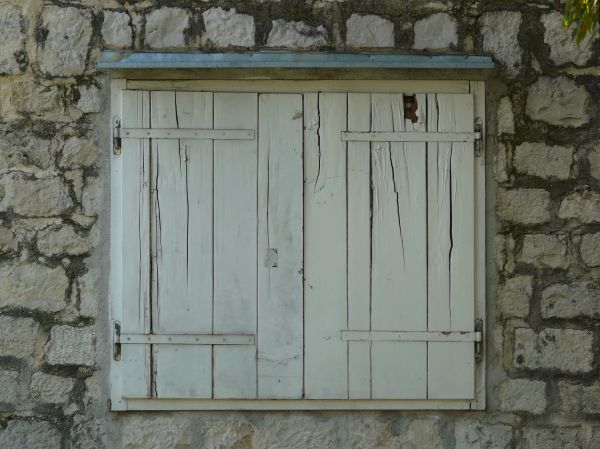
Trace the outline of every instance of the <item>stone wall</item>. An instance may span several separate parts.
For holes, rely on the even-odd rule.
[[[577,48],[564,30],[550,0],[525,1],[309,0],[185,1],[181,0],[127,1],[119,0],[0,0],[0,447],[4,449],[87,449],[288,448],[599,449],[600,445],[600,145],[598,126],[600,91],[600,43],[586,40]],[[110,413],[108,407],[108,338],[107,305],[109,178],[108,156],[107,77],[94,68],[101,49],[236,49],[285,48],[339,51],[357,48],[492,53],[500,68],[488,81],[488,179],[487,412]]]

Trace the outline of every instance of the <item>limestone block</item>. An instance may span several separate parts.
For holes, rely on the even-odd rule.
[[[346,45],[350,47],[361,48],[394,47],[394,24],[390,21],[375,15],[364,15],[352,14],[350,18],[346,21]]]
[[[145,39],[146,46],[157,49],[179,47],[185,47],[185,41],[184,32],[189,26],[190,17],[188,12],[184,9],[171,7],[164,7],[150,13],[146,18]]]
[[[91,327],[77,328],[69,326],[54,326],[51,330],[50,340],[45,347],[47,362],[51,365],[80,365],[93,366],[95,353],[94,349],[95,339],[95,335]]]
[[[518,172],[547,179],[549,178],[568,179],[570,175],[574,149],[573,147],[553,146],[549,146],[540,142],[524,142],[516,147],[513,162],[514,166]]]
[[[22,29],[23,17],[20,10],[14,6],[3,2],[0,6],[0,42],[3,42],[0,46],[0,74],[17,74],[24,70],[27,64],[27,57],[25,51],[26,36]]]
[[[507,379],[495,388],[497,393],[501,409],[505,411],[517,411],[528,412],[534,414],[540,414],[544,412],[547,406],[547,402],[545,394],[546,383],[542,381],[523,379]]]
[[[581,330],[548,328],[538,333],[528,328],[517,328],[514,332],[514,346],[513,365],[517,368],[524,368],[533,370],[544,369],[550,369],[568,373],[586,373],[591,371],[593,367],[593,331]]]
[[[0,447],[3,449],[61,449],[61,436],[58,430],[54,426],[47,422],[41,421],[27,421],[14,419],[9,421],[4,431],[0,431]]]
[[[600,180],[600,147],[589,150],[587,157],[589,162],[590,168],[590,173],[593,178]]]
[[[122,444],[123,449],[187,449],[191,448],[191,432],[190,423],[186,419],[175,417],[163,417],[137,416],[127,416],[123,419]],[[209,448],[205,443],[203,447]]]
[[[511,426],[500,424],[485,424],[476,420],[466,419],[460,419],[455,424],[455,431],[456,449],[508,449],[513,436],[513,430]]]
[[[133,30],[130,24],[131,20],[130,16],[124,12],[105,10],[104,13],[104,19],[101,31],[102,37],[106,46],[111,48],[120,49],[131,47],[132,45]]]
[[[17,228],[0,226],[0,253],[12,253],[17,252],[20,244],[23,238],[22,234]]]
[[[12,92],[9,101],[18,112],[28,114],[34,117],[42,117],[46,119],[60,119],[65,111],[63,103],[63,93],[57,86],[42,86],[37,84],[30,80],[23,81],[15,82],[12,86]]]
[[[77,234],[72,226],[63,226],[59,227],[51,227],[38,232],[37,245],[41,253],[49,257],[55,257],[61,255],[82,255],[90,252],[92,248],[91,242],[87,239]]]
[[[79,98],[77,102],[76,107],[84,113],[96,113],[100,111],[102,100],[100,95],[100,91],[97,87],[93,86],[79,86],[77,90],[78,90]]]
[[[483,50],[492,54],[503,65],[507,73],[512,77],[516,76],[519,72],[521,68],[522,50],[518,41],[518,36],[522,20],[521,13],[513,11],[496,11],[484,13],[480,20],[481,33],[483,38]]]
[[[30,393],[31,399],[37,402],[56,404],[63,404],[68,402],[71,393],[74,387],[75,383],[74,379],[56,376],[40,372],[37,372],[32,375],[30,387]]]
[[[497,182],[505,182],[509,180],[508,171],[508,156],[507,154],[508,150],[505,144],[498,142],[497,145],[497,151],[495,156],[494,165],[494,169]]]
[[[100,295],[98,289],[99,280],[101,275],[98,269],[91,269],[79,279],[80,301],[80,314],[85,317],[95,318],[97,316],[98,306]]]
[[[92,178],[87,178],[82,195],[82,205],[84,213],[89,216],[93,216],[102,212],[103,197],[104,193],[103,188],[103,179],[98,177],[94,177]]]
[[[0,211],[4,212],[11,210],[17,214],[30,217],[44,217],[62,214],[68,211],[73,205],[68,186],[58,177],[50,177],[38,179],[33,178],[26,174],[14,172],[0,177],[0,192],[4,189],[4,195],[0,201]]]
[[[31,318],[17,318],[5,316],[0,316],[0,356],[11,356],[19,358],[26,358],[32,355],[35,345],[38,328],[38,324]]]
[[[567,268],[569,264],[567,257],[567,246],[565,237],[560,235],[531,234],[524,236],[522,247],[517,257],[517,261],[524,263],[531,264],[537,267],[560,268]]]
[[[96,420],[88,415],[78,415],[80,414],[74,416],[72,425],[70,431],[70,438],[71,444],[68,448],[73,449],[97,449],[106,447],[102,443],[101,434],[105,431],[102,425],[102,421]]]
[[[64,269],[60,266],[52,268],[36,263],[25,263],[13,265],[5,265],[0,267],[0,307],[11,307],[49,313],[54,313],[64,309],[66,292],[69,285],[69,280],[66,276]]]
[[[19,398],[19,387],[18,383],[19,379],[19,372],[11,370],[0,370],[0,403],[14,403],[18,402]]]
[[[526,113],[531,119],[543,121],[552,125],[570,127],[578,127],[588,123],[590,119],[589,106],[591,101],[590,96],[584,86],[579,86],[573,81],[563,76],[554,78],[542,76],[527,89]]]
[[[50,5],[44,7],[41,17],[43,28],[48,32],[45,41],[41,43],[40,62],[40,69],[50,75],[63,77],[84,74],[89,44],[92,31],[91,15],[88,10],[72,7],[63,7]]]
[[[42,169],[46,169],[53,165],[54,159],[54,155],[50,148],[51,144],[49,140],[38,138],[28,133],[13,133],[5,135],[0,135],[0,170],[5,170],[15,168],[20,169],[33,166]]]
[[[507,279],[504,283],[499,286],[497,295],[498,307],[503,317],[518,317],[525,318],[529,313],[529,304],[531,299],[533,288],[533,280],[532,276],[524,276],[520,275]]]
[[[592,234],[587,234],[583,235],[581,242],[580,249],[581,256],[583,261],[587,266],[592,267],[596,267],[600,266],[600,233],[596,233]]]
[[[96,143],[85,138],[75,137],[70,137],[65,142],[62,149],[62,153],[58,164],[63,168],[71,168],[88,167],[94,164],[99,157],[100,151]]]
[[[543,318],[564,318],[566,319],[579,317],[600,318],[600,285],[592,282],[579,282],[569,285],[556,284],[548,287],[542,292],[541,311]]]
[[[558,214],[559,218],[568,219],[576,219],[583,223],[596,223],[600,222],[600,194],[589,191],[573,193],[564,198],[561,203]]]
[[[337,437],[336,430],[332,422],[319,422],[309,417],[291,416],[283,419],[271,420],[268,425],[254,428],[246,421],[239,420],[233,421],[231,429],[236,431],[220,433],[220,438],[218,430],[223,425],[212,426],[207,432],[208,449],[216,449],[220,447],[236,447],[236,445],[243,447],[243,442],[250,437],[254,447],[284,447],[288,449],[299,449],[310,447],[337,448],[336,441]],[[379,427],[380,442],[386,438],[386,428]],[[360,447],[355,442],[355,435],[350,432],[349,439],[354,443],[350,447]],[[368,435],[373,438],[373,432]]]
[[[498,108],[497,117],[497,128],[498,134],[514,134],[515,131],[514,126],[514,115],[511,101],[509,97],[503,97],[500,101]]]
[[[581,413],[590,414],[600,414],[600,381],[596,381],[590,385],[585,385],[578,383],[567,381],[560,381],[559,388],[561,403],[561,409],[568,414],[577,414]]]
[[[509,222],[528,225],[545,223],[550,220],[550,193],[541,189],[504,189],[500,188],[497,193],[497,203],[496,208],[498,217],[503,220]]]
[[[299,48],[313,48],[327,46],[327,32],[323,26],[313,27],[309,26],[303,22],[299,21],[286,21],[282,19],[272,20],[272,28],[269,34],[266,45],[268,47]]]
[[[456,21],[453,17],[446,13],[436,13],[416,22],[414,26],[414,32],[415,36],[414,41],[413,48],[419,50],[436,50],[447,49],[456,46],[458,41],[457,26]]]
[[[238,47],[253,47],[255,44],[255,25],[253,16],[242,14],[237,14],[235,7],[227,11],[220,8],[211,8],[202,13],[206,31],[203,36],[202,40],[204,45],[220,48],[226,48],[231,46]]]
[[[592,40],[589,35],[578,44],[571,36],[571,29],[566,30],[563,24],[563,15],[559,12],[555,11],[541,16],[541,21],[545,29],[544,36],[544,42],[550,47],[550,58],[558,65],[569,63],[573,63],[577,65],[585,65],[589,60],[592,55]]]
[[[578,428],[569,428],[554,426],[546,428],[525,428],[523,431],[523,440],[522,449],[583,449],[587,447],[584,443],[583,438]]]

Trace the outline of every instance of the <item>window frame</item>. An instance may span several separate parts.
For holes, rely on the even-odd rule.
[[[475,319],[485,321],[485,87],[485,81],[451,80],[323,80],[318,81],[294,80],[246,80],[241,78],[230,80],[185,80],[177,81],[113,79],[111,83],[110,125],[109,134],[114,145],[114,126],[121,121],[121,95],[124,90],[148,90],[205,91],[293,93],[320,92],[359,92],[472,93],[474,97],[474,115],[483,137],[480,142],[480,148],[475,157],[475,237],[475,297],[474,312]],[[249,399],[245,400],[210,399],[123,398],[121,394],[121,362],[113,356],[117,345],[111,344],[110,367],[111,410],[115,411],[134,410],[438,410],[442,409],[461,410],[484,410],[486,405],[485,396],[486,358],[484,331],[480,359],[475,365],[475,398],[471,400],[392,400],[356,399],[314,400],[309,399],[279,400]],[[122,200],[121,195],[122,158],[111,149],[111,227],[109,325],[114,339],[114,323],[120,321],[123,300],[121,295],[122,277],[122,233],[123,225],[121,213]]]

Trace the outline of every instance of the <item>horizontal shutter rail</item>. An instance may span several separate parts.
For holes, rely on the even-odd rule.
[[[119,344],[168,344],[191,345],[255,345],[255,335],[233,334],[143,334],[131,333],[129,334],[121,334]]]
[[[387,341],[410,342],[480,342],[482,339],[482,333],[478,331],[472,332],[449,332],[439,331],[435,332],[419,331],[354,331],[350,330],[341,332],[341,339],[347,341]]]
[[[342,132],[342,141],[373,142],[474,142],[481,139],[481,132]]]
[[[255,140],[255,130],[251,129],[208,129],[176,128],[115,128],[114,133],[114,137],[118,139],[134,138],[143,139],[189,139],[212,140]]]

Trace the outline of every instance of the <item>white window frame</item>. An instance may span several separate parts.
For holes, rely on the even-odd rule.
[[[111,143],[115,124],[121,120],[121,94],[123,90],[154,90],[294,93],[319,92],[372,92],[451,93],[474,93],[474,118],[481,131],[481,135],[485,137],[485,82],[462,80],[321,80],[317,81],[263,80],[189,80],[173,81],[112,79],[111,84],[111,118],[110,129]],[[443,409],[462,410],[484,410],[486,405],[485,396],[485,332],[483,332],[479,361],[475,365],[475,398],[471,400],[378,400],[368,399],[312,400],[308,399],[286,400],[262,400],[258,399],[238,400],[214,399],[155,399],[123,398],[121,394],[121,361],[115,360],[113,344],[110,359],[111,409],[116,411],[133,410],[439,410]],[[123,252],[122,237],[123,223],[121,213],[122,197],[122,158],[111,149],[111,233],[109,321],[112,333],[114,323],[121,321]],[[482,138],[475,159],[475,296],[474,317],[485,323],[485,138]]]

